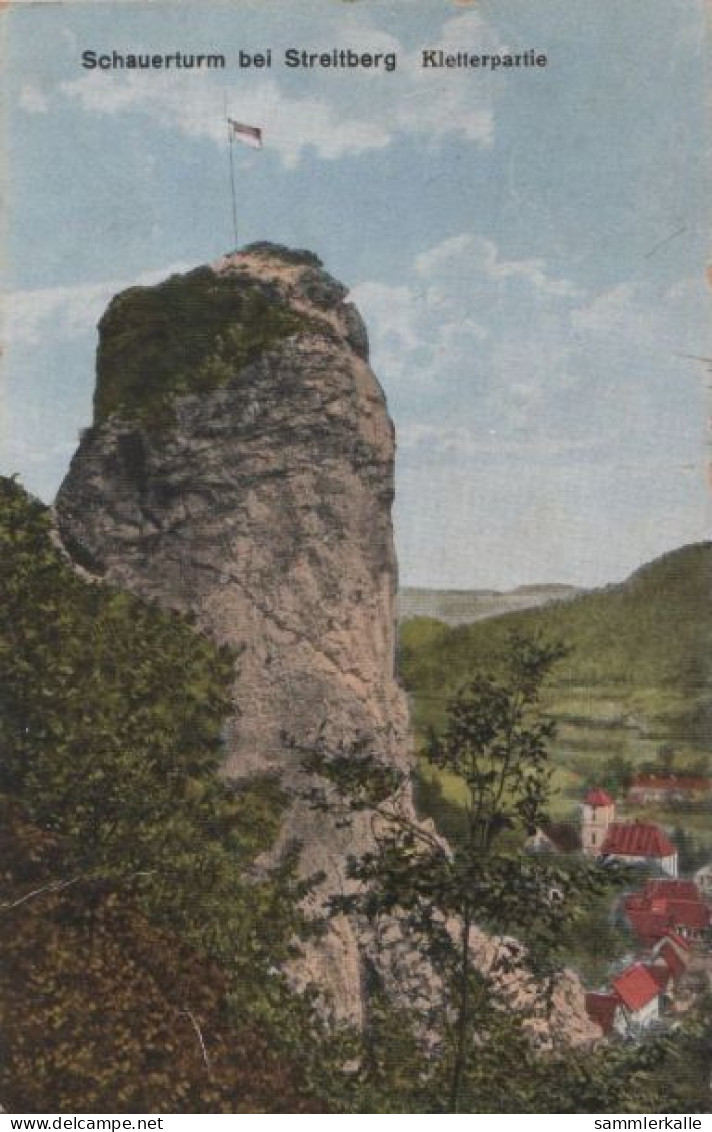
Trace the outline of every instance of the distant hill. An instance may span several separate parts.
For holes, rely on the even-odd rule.
[[[540,634],[564,642],[571,651],[558,667],[548,693],[547,707],[559,724],[555,756],[559,769],[558,782],[563,791],[561,809],[578,797],[585,782],[609,772],[613,762],[635,769],[665,757],[672,758],[676,769],[704,771],[712,745],[712,542],[685,546],[643,566],[622,583],[530,608],[454,626],[431,616],[405,620],[400,629],[400,670],[409,694],[416,733],[442,719],[447,701],[478,667],[492,668],[494,656],[505,647],[510,630]],[[712,828],[709,813],[691,824]]]
[[[535,607],[570,598],[582,592],[579,588],[564,584],[551,583],[521,586],[511,591],[502,592],[487,589],[477,590],[443,590],[412,587],[403,587],[398,594],[398,618],[400,622],[417,617],[432,617],[451,626],[467,624],[493,617],[498,617],[506,613]]]

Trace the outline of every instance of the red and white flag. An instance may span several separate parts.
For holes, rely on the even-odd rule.
[[[232,138],[236,139],[253,148],[257,149],[262,148],[262,129],[244,124],[228,118]]]

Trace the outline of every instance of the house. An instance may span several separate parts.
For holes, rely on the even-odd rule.
[[[604,790],[596,788],[588,792],[582,807],[581,840],[584,854],[591,856],[599,856],[608,829],[615,818],[615,804],[613,800]]]
[[[684,945],[699,944],[704,940],[710,927],[711,919],[710,910],[693,881],[682,880],[650,879],[643,890],[626,896],[623,902],[624,911],[632,929],[640,941],[646,946],[654,946],[664,938],[681,940]]]
[[[586,1011],[591,1020],[598,1025],[606,1036],[616,1033],[622,1036],[626,1034],[626,1021],[622,1003],[616,994],[608,992],[587,992],[585,998],[585,1005]]]
[[[635,963],[623,971],[612,983],[612,990],[622,1006],[622,1018],[626,1033],[633,1036],[638,1034],[658,1021],[660,1017],[660,986],[646,965],[639,963]]]
[[[677,849],[656,825],[636,821],[629,823],[613,822],[608,829],[600,852],[600,856],[622,861],[628,864],[636,864],[651,865],[661,872],[673,877],[677,877],[678,865]]]
[[[670,932],[653,947],[650,960],[646,965],[660,987],[660,995],[661,1011],[667,1008],[673,1003],[680,985],[687,971],[691,956],[689,945],[680,937]]]
[[[526,848],[529,852],[560,853],[580,852],[582,847],[580,831],[573,822],[551,822],[543,825],[527,840]]]
[[[677,876],[678,857],[676,848],[657,826],[641,822],[617,822],[615,802],[606,791],[596,788],[588,793],[582,806],[581,829],[581,840],[584,853],[590,856],[619,860],[629,864],[644,864],[668,875]]]
[[[661,937],[652,948],[648,958],[629,965],[613,980],[610,991],[586,992],[585,1005],[588,1016],[601,1028],[605,1036],[636,1037],[659,1021],[663,1012],[672,1004],[678,987],[687,970],[691,956],[689,943],[671,930]]]
[[[686,973],[690,960],[690,948],[686,941],[675,933],[668,933],[657,942],[653,948],[653,964],[663,962],[669,971],[672,985],[675,989]]]
[[[651,962],[646,962],[645,966],[658,985],[660,996],[661,1006],[672,999],[672,994],[674,987],[674,982],[672,972],[664,957],[659,957]]]
[[[686,775],[678,775],[640,774],[634,778],[628,791],[627,797],[629,802],[638,804],[684,802],[704,799],[712,790],[712,779],[706,777]]]
[[[702,895],[708,899],[712,898],[712,862],[697,870],[694,876],[695,882]]]
[[[685,879],[650,878],[643,889],[647,897],[652,900],[663,898],[667,900],[690,901],[699,903],[701,898],[699,890],[694,880]]]

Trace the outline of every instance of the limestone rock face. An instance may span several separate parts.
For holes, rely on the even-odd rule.
[[[313,255],[256,244],[208,268],[227,314],[215,339],[194,362],[201,387],[194,391],[188,378],[161,401],[149,390],[174,376],[135,366],[135,350],[147,350],[159,330],[166,338],[174,369],[180,365],[186,328],[174,315],[197,278],[195,272],[152,289],[133,289],[114,299],[100,325],[97,406],[111,398],[112,406],[85,434],[55,503],[61,541],[76,560],[111,583],[169,607],[194,613],[199,627],[239,652],[234,689],[234,715],[227,725],[225,774],[236,777],[276,771],[291,791],[300,786],[302,771],[284,736],[308,743],[320,726],[335,743],[369,737],[369,749],[403,768],[409,763],[405,698],[394,677],[396,568],[392,531],[394,433],[380,385],[369,366],[366,329],[342,286],[325,273]],[[364,819],[348,831],[296,800],[283,833],[303,842],[303,869],[326,873],[325,892],[343,888],[346,854],[369,847],[368,823]],[[330,992],[338,1015],[359,1021],[361,1006],[358,940],[354,926],[343,920],[309,958],[308,971]],[[242,349],[245,310],[260,317],[260,299],[286,314],[277,334],[251,354]],[[152,320],[146,340],[136,341],[130,328],[141,322],[147,307]],[[137,371],[148,387],[143,402],[135,387]],[[199,286],[214,286],[203,268]],[[122,369],[133,377],[122,390]]]
[[[234,778],[276,773],[293,801],[285,819],[281,842],[300,841],[303,874],[324,873],[314,906],[347,889],[346,861],[374,847],[370,817],[357,814],[349,828],[310,807],[299,795],[309,782],[291,742],[308,745],[319,732],[328,746],[368,739],[368,751],[407,772],[411,762],[405,697],[394,675],[397,571],[392,532],[394,434],[382,390],[369,365],[366,329],[342,286],[327,274],[312,254],[260,243],[156,287],[131,289],[114,298],[100,324],[94,423],[85,433],[55,503],[56,534],[77,569],[167,607],[194,614],[198,628],[235,650],[234,712],[226,724],[224,774]],[[333,919],[327,936],[312,943],[293,975],[296,984],[317,983],[336,1017],[361,1024],[365,1018],[364,971],[374,968],[397,998],[424,1012],[440,996],[441,984],[395,916],[377,928],[343,916]],[[579,983],[562,984],[551,1028],[568,1030],[576,1043],[592,1040]],[[493,942],[479,932],[473,952],[484,971],[490,965]],[[397,803],[410,818],[413,804],[407,789]]]

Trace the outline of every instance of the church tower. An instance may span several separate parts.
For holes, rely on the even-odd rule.
[[[595,788],[588,793],[582,807],[582,821],[581,838],[583,851],[586,855],[595,856],[599,855],[609,827],[615,821],[615,802],[603,789]]]

